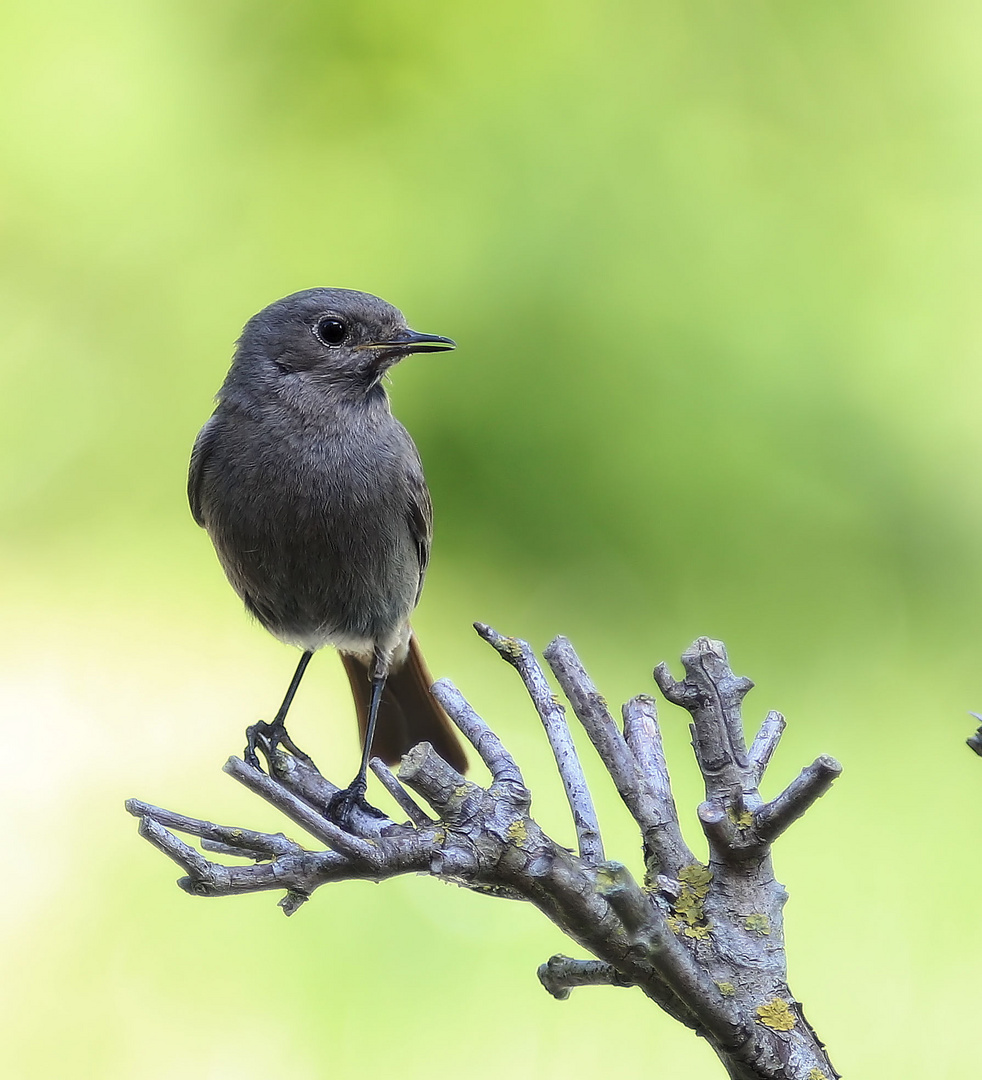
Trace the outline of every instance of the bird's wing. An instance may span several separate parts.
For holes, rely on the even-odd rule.
[[[214,442],[216,431],[216,418],[214,414],[201,429],[195,441],[190,459],[187,490],[189,503],[194,519],[199,526],[204,526],[201,501],[201,490],[204,467]]]
[[[431,498],[424,479],[422,468],[418,455],[414,453],[412,462],[408,470],[409,501],[407,511],[407,516],[410,530],[416,545],[419,567],[419,583],[416,594],[414,605],[418,603],[429,558],[432,530],[433,512]]]

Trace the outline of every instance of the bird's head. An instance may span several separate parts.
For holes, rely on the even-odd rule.
[[[401,311],[372,294],[337,288],[313,288],[279,299],[255,315],[244,327],[233,364],[233,374],[258,377],[265,383],[279,376],[298,375],[306,382],[335,385],[356,394],[367,393],[377,386],[387,370],[410,353],[446,351],[456,347],[450,338],[419,333],[409,328]]]

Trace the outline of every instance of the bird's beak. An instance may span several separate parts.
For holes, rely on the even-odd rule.
[[[447,351],[455,348],[456,344],[453,340],[446,337],[419,333],[407,328],[398,331],[386,340],[368,343],[361,347],[380,349],[403,355]]]

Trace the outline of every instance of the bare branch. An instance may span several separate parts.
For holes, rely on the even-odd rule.
[[[587,961],[573,959],[560,954],[552,957],[538,968],[538,976],[542,984],[549,993],[559,1000],[567,999],[571,990],[578,987],[593,985],[603,985],[629,987],[635,985],[628,981],[611,965],[598,961]]]
[[[224,826],[174,813],[135,799],[128,799],[125,804],[127,811],[137,817],[152,817],[155,822],[167,829],[197,836],[215,845],[241,849],[250,855],[271,856],[300,852],[301,846],[281,834],[267,834],[237,827]]]
[[[646,695],[638,695],[623,705],[624,737],[641,773],[641,789],[646,795],[645,805],[639,805],[635,817],[642,831],[646,864],[650,874],[656,875],[663,870],[676,875],[682,867],[694,863],[695,857],[683,839],[663,748],[654,699]]]
[[[625,928],[630,935],[636,936],[654,920],[656,916],[649,894],[644,893],[627,868],[622,863],[610,861],[600,865],[597,869],[597,892],[609,902],[623,922]]]
[[[181,888],[200,897],[278,889],[284,893],[279,906],[292,915],[324,884],[356,879],[380,881],[399,874],[425,873],[482,893],[530,902],[594,957],[586,961],[555,956],[538,971],[544,986],[558,999],[584,985],[636,986],[662,1009],[709,1040],[732,1080],[785,1080],[789,1077],[837,1078],[820,1042],[788,990],[783,933],[784,888],[774,879],[770,843],[825,792],[841,769],[831,757],[820,757],[770,803],[763,805],[756,787],[785,725],[780,713],[769,713],[748,753],[744,741],[740,704],[753,683],[731,673],[722,644],[702,637],[682,656],[687,677],[677,682],[661,664],[655,676],[667,697],[691,713],[694,747],[707,792],[696,813],[711,846],[708,866],[697,861],[682,839],[653,701],[642,695],[625,704],[623,735],[569,643],[559,637],[545,653],[582,724],[641,830],[647,873],[643,887],[622,862],[603,860],[595,811],[560,707],[528,645],[481,626],[480,633],[519,671],[550,738],[577,825],[581,853],[574,854],[547,836],[529,814],[531,798],[517,764],[497,736],[446,679],[433,692],[488,766],[493,780],[487,788],[466,779],[424,742],[405,755],[397,778],[377,760],[371,763],[376,775],[410,820],[406,823],[359,813],[344,831],[327,812],[336,787],[311,766],[282,751],[272,755],[270,776],[232,757],[225,771],[281,811],[327,849],[312,852],[286,836],[218,825],[130,799],[126,808],[140,819],[141,834],[182,868]],[[243,866],[212,861],[177,835],[196,836],[209,854],[254,860]],[[437,818],[430,817],[401,785],[405,784],[427,801]]]
[[[824,754],[810,765],[804,768],[796,779],[776,798],[757,811],[754,816],[758,835],[766,842],[772,842],[796,820],[804,814],[814,802],[828,791],[834,781],[841,773],[843,767],[833,758]]]
[[[573,819],[580,857],[594,864],[604,861],[603,844],[596,812],[565,717],[565,709],[552,692],[544,674],[526,642],[520,639],[505,637],[485,624],[474,623],[477,633],[518,671],[542,722],[559,771]]]
[[[727,856],[732,856],[744,846],[741,842],[739,829],[730,816],[722,809],[710,802],[703,802],[697,809],[697,815],[712,849],[715,853],[723,853]]]
[[[472,744],[489,770],[496,783],[510,783],[524,788],[524,782],[518,766],[499,738],[468,703],[460,692],[448,678],[437,681],[431,689],[434,696],[464,735]]]
[[[370,768],[400,807],[407,815],[411,823],[417,826],[425,826],[434,822],[412,798],[388,767],[380,758],[374,757],[370,760]]]
[[[559,636],[544,650],[544,655],[613,780],[620,796],[641,829],[649,872],[668,871],[674,873],[692,858],[682,839],[671,794],[668,776],[661,753],[660,742],[652,713],[645,718],[652,722],[645,734],[655,733],[647,749],[649,763],[654,764],[656,773],[646,773],[634,752],[618,728],[604,701],[568,640]],[[641,709],[633,710],[639,714],[635,732],[636,741],[641,741]]]
[[[759,785],[761,780],[786,726],[785,718],[780,712],[772,711],[767,715],[760,728],[748,753],[748,764],[751,770],[755,788]]]
[[[209,874],[211,865],[198,852],[155,821],[152,817],[142,816],[139,829],[141,835],[185,870],[193,876],[205,876]]]
[[[184,890],[198,896],[216,896],[283,888],[312,891],[320,885],[332,880],[374,877],[369,868],[351,863],[347,858],[333,851],[316,853],[309,852],[280,834],[263,834],[248,830],[231,829],[173,813],[132,798],[126,802],[126,810],[140,818],[140,833],[184,869],[188,876],[178,883]],[[275,849],[278,853],[272,861],[256,866],[229,866],[204,859],[198,852],[172,833],[164,824],[202,838],[202,846],[217,853],[254,858],[269,857]],[[226,835],[240,832],[247,847],[228,845],[210,838],[218,831]]]
[[[687,675],[683,683],[676,683],[662,663],[655,671],[655,678],[669,700],[686,708],[692,714],[695,752],[706,782],[706,789],[708,797],[734,796],[742,790],[745,777],[742,771],[748,764],[741,717],[742,699],[753,686],[752,680],[734,675],[729,667],[724,643],[708,638],[699,638],[683,653],[682,662]]]
[[[217,842],[202,838],[200,844],[202,850],[215,854],[230,857],[260,860],[269,857],[264,853],[249,849]]]
[[[322,814],[318,813],[273,778],[268,776],[260,770],[233,756],[226,762],[225,771],[247,787],[274,805],[313,836],[338,852],[355,860],[360,860],[370,865],[376,861],[377,855],[375,847],[357,836],[343,830]],[[288,758],[283,752],[279,758]],[[299,768],[301,763],[297,762],[295,767]]]
[[[625,739],[652,791],[653,796],[662,804],[664,816],[678,824],[678,815],[673,796],[659,728],[655,700],[647,695],[637,695],[622,706],[622,714]]]

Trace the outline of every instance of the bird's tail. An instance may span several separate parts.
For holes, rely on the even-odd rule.
[[[430,693],[429,688],[433,681],[422,655],[417,639],[414,633],[410,640],[407,658],[402,665],[388,674],[380,704],[372,750],[374,755],[391,764],[397,763],[406,752],[420,742],[429,742],[441,757],[462,774],[468,766],[460,741],[446,714]],[[371,685],[369,669],[365,662],[350,654],[341,653],[341,658],[350,683],[357,712],[362,744],[366,734]]]

